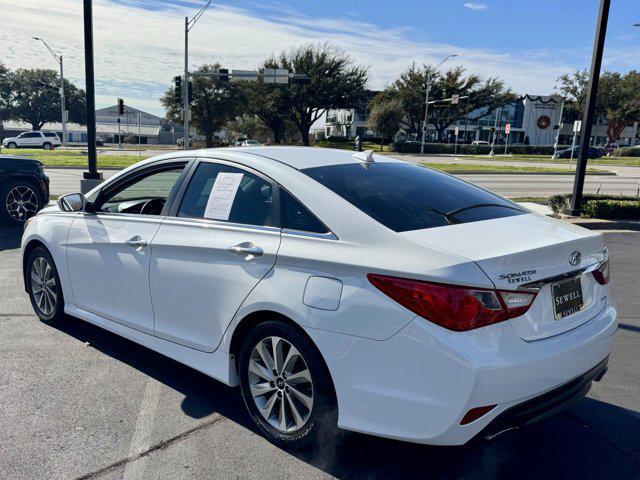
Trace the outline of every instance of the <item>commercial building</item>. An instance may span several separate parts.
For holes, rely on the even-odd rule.
[[[118,115],[118,107],[115,105],[96,110],[96,134],[105,143],[140,143],[145,145],[166,144],[175,145],[177,139],[183,137],[183,125],[168,122],[162,118],[147,112],[125,105],[123,115]],[[85,126],[74,123],[67,123],[68,141],[72,144],[82,144],[87,142],[87,130]],[[32,129],[31,125],[25,122],[13,121],[3,122],[2,138],[13,136]],[[59,121],[44,124],[41,130],[54,131],[62,138],[62,125]]]
[[[332,109],[327,111],[325,122],[325,133],[326,137],[342,137],[349,138],[359,136],[365,136],[368,132],[372,137],[375,132],[371,132],[367,125],[370,109],[370,103],[374,96],[380,92],[374,91],[367,91],[364,100],[358,104],[355,108],[347,109]]]
[[[470,142],[475,140],[492,141],[494,131],[498,131],[496,139],[503,144],[505,140],[505,125],[510,124],[508,144],[523,144],[549,146],[554,144],[559,124],[560,134],[559,142],[562,146],[571,144],[573,135],[573,120],[565,112],[562,123],[560,118],[562,103],[562,97],[555,95],[546,96],[526,94],[500,109],[490,112],[486,108],[470,112],[468,116],[449,126],[446,130],[445,142],[455,143],[455,130],[458,129],[458,142]],[[367,101],[352,109],[331,110],[327,111],[325,128],[327,136],[350,137],[361,136],[368,131],[367,122],[370,108],[369,104],[376,92],[372,92]],[[592,134],[592,145],[603,146],[608,143],[606,118],[601,116],[593,127]],[[640,125],[636,123],[629,127],[625,128],[618,143],[621,146],[632,146],[640,142]],[[437,135],[434,125],[430,123],[427,136],[429,141],[436,141]],[[438,115],[439,109],[430,109],[430,119]],[[407,138],[401,131],[398,137]]]

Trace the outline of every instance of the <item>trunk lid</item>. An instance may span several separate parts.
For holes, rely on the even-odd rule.
[[[510,321],[519,336],[527,342],[549,337],[572,329],[589,320],[605,306],[605,290],[586,269],[603,261],[605,257],[603,236],[569,223],[536,214],[527,214],[518,216],[461,224],[401,233],[404,237],[420,244],[444,250],[474,261],[500,290],[516,290],[524,285],[539,282],[539,292],[533,304],[527,313]],[[568,277],[579,277],[582,289],[583,305],[581,310],[557,320],[555,314],[552,285]],[[576,263],[575,252],[580,252],[580,260]],[[575,265],[570,261],[572,255]]]

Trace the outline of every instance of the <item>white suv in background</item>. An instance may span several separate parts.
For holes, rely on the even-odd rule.
[[[16,137],[9,137],[4,139],[2,143],[3,147],[12,148],[41,148],[49,151],[55,147],[61,147],[61,140],[55,132],[30,131],[22,133]]]

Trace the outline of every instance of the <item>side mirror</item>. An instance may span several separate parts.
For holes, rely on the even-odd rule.
[[[62,211],[69,212],[76,212],[85,211],[87,206],[88,202],[86,198],[83,194],[79,193],[72,194],[68,194],[60,197],[57,202],[58,206]]]

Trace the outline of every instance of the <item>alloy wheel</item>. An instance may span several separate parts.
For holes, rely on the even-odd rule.
[[[287,433],[296,432],[304,426],[311,414],[314,402],[314,389],[311,374],[307,364],[300,352],[288,341],[280,337],[270,336],[259,341],[252,351],[248,367],[248,376],[251,395],[261,415],[269,424],[280,432]]]
[[[7,212],[12,219],[19,222],[23,222],[37,213],[39,205],[39,201],[36,193],[28,186],[24,185],[20,185],[13,188],[8,192],[5,203],[5,207]]]
[[[37,257],[32,264],[30,275],[31,277],[31,291],[36,305],[44,316],[51,316],[56,310],[58,295],[57,285],[55,275],[53,269],[44,257]]]

